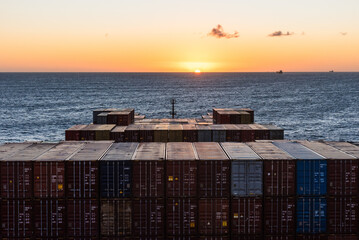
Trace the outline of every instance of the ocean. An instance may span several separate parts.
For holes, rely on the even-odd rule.
[[[136,113],[145,114],[147,118],[169,118],[171,109],[170,101],[173,97],[176,101],[175,109],[177,113],[176,118],[198,118],[210,111],[214,107],[248,107],[255,110],[255,122],[264,124],[273,123],[285,129],[285,138],[292,139],[359,141],[359,73],[331,73],[286,73],[282,74],[268,73],[203,73],[199,74],[189,73],[0,73],[0,143],[7,142],[34,141],[55,141],[64,140],[64,130],[76,124],[87,124],[92,122],[92,110],[99,108],[134,108]]]

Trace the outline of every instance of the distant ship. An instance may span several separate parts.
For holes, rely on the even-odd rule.
[[[281,70],[276,72],[278,74],[283,74],[283,71]]]
[[[335,71],[333,70],[328,71],[331,73],[332,73]]]

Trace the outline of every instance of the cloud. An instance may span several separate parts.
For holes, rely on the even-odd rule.
[[[234,38],[238,38],[239,36],[238,32],[236,30],[233,34],[225,33],[222,26],[219,24],[218,23],[217,27],[214,28],[206,35],[211,36],[218,38],[228,38],[226,39]]]
[[[347,34],[347,32],[341,32],[339,33],[343,36],[346,36]]]
[[[294,34],[295,33],[291,33],[289,32],[285,33],[281,31],[278,31],[274,32],[268,35],[270,37],[275,37],[290,36]]]

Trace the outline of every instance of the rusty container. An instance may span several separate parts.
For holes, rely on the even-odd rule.
[[[32,226],[33,221],[32,208],[32,204],[31,200],[27,199],[16,199],[18,200],[12,199],[13,200],[7,199],[9,200],[1,200],[1,235],[2,239],[7,238],[12,238],[17,239],[21,237],[31,237],[33,229]]]
[[[230,219],[229,214],[229,199],[224,199],[213,198],[209,199],[199,199],[199,233],[202,235],[212,235],[210,236],[219,235],[224,235],[229,234],[229,223]]]
[[[219,144],[214,142],[208,143],[198,142],[193,144],[198,155],[199,160],[198,163],[198,173],[199,197],[207,198],[214,197],[230,197],[230,162],[227,156]]]
[[[125,142],[125,129],[128,127],[126,126],[116,126],[112,131],[111,129],[110,138],[110,139],[115,141],[116,142]]]
[[[65,160],[69,158],[82,147],[85,143],[73,142],[64,142],[57,145],[35,159],[33,164],[34,178],[34,197],[39,198],[60,198],[65,196]]]
[[[183,142],[197,142],[198,140],[198,131],[196,127],[196,125],[192,124],[184,124],[182,125],[183,131]]]
[[[128,126],[125,130],[125,141],[128,142],[139,142],[140,140],[140,129],[141,125],[131,124],[133,125]]]
[[[232,205],[232,234],[235,235],[262,235],[262,213],[263,205],[262,198],[250,197],[244,197],[242,198],[233,198],[231,203]]]
[[[197,218],[198,210],[198,204],[197,199],[193,198],[168,198],[167,201],[166,217],[167,221],[167,236],[179,236],[183,237],[188,236],[195,235],[197,234],[198,222]]]
[[[33,170],[32,160],[55,146],[57,144],[49,143],[34,143],[28,147],[3,160],[0,161],[1,195],[2,198],[29,198],[33,197],[33,182],[32,178]]]
[[[168,143],[166,148],[167,156],[167,162],[166,175],[167,187],[166,191],[167,193],[167,197],[197,197],[197,158],[192,143]]]
[[[154,237],[160,237],[164,236],[165,223],[164,221],[165,211],[164,200],[159,198],[141,198],[132,200],[133,208],[133,236]]]
[[[114,143],[100,160],[99,162],[100,166],[100,193],[102,198],[109,198],[130,197],[132,192],[132,165],[131,160],[134,153],[139,143],[132,143]]]
[[[241,142],[253,142],[254,140],[254,130],[246,124],[238,124],[234,126],[239,129],[241,138]]]
[[[233,124],[224,124],[223,126],[225,127],[226,131],[226,141],[229,142],[241,142],[242,138],[241,135],[241,131]]]
[[[112,144],[112,142],[100,141],[102,142],[93,142],[85,144],[82,149],[72,156],[66,163],[67,197],[72,198],[96,198],[98,190],[98,161],[105,153]]]
[[[249,125],[254,131],[254,139],[257,140],[266,140],[270,139],[270,137],[269,133],[270,133],[269,129],[268,129],[263,126],[259,124],[251,124]]]
[[[97,199],[68,199],[67,202],[67,236],[70,237],[94,237],[99,236],[99,219],[98,212],[99,208]]]
[[[294,235],[296,230],[295,219],[295,213],[296,205],[295,198],[291,197],[265,197],[264,200],[264,215],[263,213],[264,221],[264,231],[266,235]]]
[[[76,125],[66,130],[65,131],[65,140],[68,141],[77,141],[81,140],[81,138],[80,134],[81,130],[88,126],[86,125]]]
[[[60,238],[66,236],[66,205],[65,200],[53,199],[41,199],[37,200],[34,200],[33,204],[34,212],[34,233],[36,237],[51,237]]]
[[[140,137],[139,141],[142,142],[154,142],[154,135],[155,125],[153,124],[142,124],[140,128]]]
[[[132,236],[132,214],[133,210],[131,201],[128,199],[102,199],[101,202],[101,223],[100,221],[101,236],[108,237]]]
[[[165,188],[164,178],[165,170],[164,172],[165,162],[164,164],[165,156],[165,143],[154,143],[140,143],[137,148],[132,159],[132,167],[133,171],[132,182],[133,187],[132,193],[134,197],[164,197],[164,186]]]
[[[327,207],[328,229],[329,234],[354,234],[358,232],[358,219],[359,221],[358,214],[358,197],[328,197],[327,200]]]

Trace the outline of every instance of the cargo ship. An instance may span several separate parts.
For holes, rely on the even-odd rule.
[[[0,145],[1,203],[1,239],[215,239],[358,239],[359,155],[359,146],[346,142],[338,142],[276,139],[268,139],[245,141],[215,141],[211,132],[211,141],[171,142],[169,130],[166,130],[166,142],[98,140],[75,140],[53,143],[37,142],[9,143]],[[222,123],[214,123],[222,113],[220,109],[211,120],[213,126]]]

